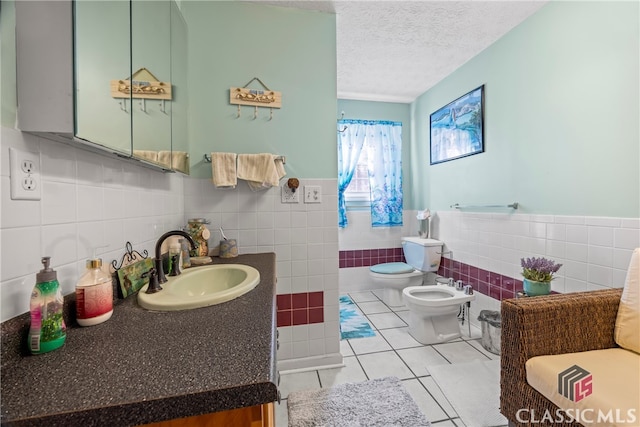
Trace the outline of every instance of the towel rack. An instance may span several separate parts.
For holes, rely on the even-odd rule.
[[[460,209],[482,208],[510,208],[516,210],[517,210],[519,206],[519,202],[516,202],[506,205],[460,205],[456,203],[450,206],[451,208]]]
[[[283,164],[286,164],[286,157],[282,155],[279,155],[275,157],[274,160],[282,160]],[[211,163],[211,155],[207,154],[204,154],[203,157],[205,162],[210,163]]]

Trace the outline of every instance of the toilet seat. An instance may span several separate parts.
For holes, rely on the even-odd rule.
[[[400,274],[404,274],[413,272],[416,270],[411,266],[403,262],[392,262],[390,263],[385,263],[374,265],[370,267],[370,271],[374,273],[383,274],[393,274],[391,275]]]
[[[441,307],[444,305],[458,305],[474,299],[474,295],[467,295],[460,291],[458,291],[451,287],[444,285],[436,285],[434,286],[416,286],[408,287],[403,289],[403,297],[408,299],[412,303],[418,306],[429,307]]]

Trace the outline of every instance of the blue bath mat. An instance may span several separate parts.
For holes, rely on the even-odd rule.
[[[375,333],[367,321],[357,310],[356,306],[349,296],[340,296],[340,321],[341,339],[351,339],[375,336]]]

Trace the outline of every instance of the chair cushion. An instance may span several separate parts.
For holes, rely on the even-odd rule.
[[[619,346],[640,354],[640,248],[636,248],[633,253],[627,273],[624,287],[617,315],[614,333],[614,339]]]
[[[393,262],[391,263],[385,263],[374,265],[370,267],[370,271],[381,274],[402,274],[414,272],[414,268],[409,265],[405,263],[399,262]]]
[[[570,410],[568,414],[576,418],[578,413],[584,415],[586,421],[594,420],[594,423],[580,423],[590,426],[600,426],[635,425],[640,420],[638,410],[640,403],[640,389],[637,384],[640,377],[640,355],[621,348],[608,349],[555,355],[536,356],[526,361],[526,382],[561,409]],[[599,411],[604,414],[613,413],[614,420],[597,420]],[[620,413],[619,418],[627,420],[627,423],[619,424],[615,423],[616,411]],[[560,377],[570,380],[566,383],[560,381]],[[627,418],[630,413],[634,416],[634,420]],[[562,382],[564,394],[559,389]],[[573,371],[561,375],[559,374],[569,370]],[[574,392],[573,396],[569,395],[570,390]],[[540,418],[544,414],[535,414]],[[578,369],[570,369],[576,365]]]

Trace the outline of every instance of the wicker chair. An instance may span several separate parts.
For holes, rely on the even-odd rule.
[[[513,426],[525,426],[530,424],[518,422],[517,412],[523,408],[541,415],[547,410],[554,415],[558,408],[541,394],[529,385],[526,379],[525,362],[533,356],[560,354],[618,347],[614,340],[614,329],[622,289],[563,294],[504,300],[501,307],[502,322],[501,339],[501,373],[500,410]],[[579,426],[582,424],[574,423],[566,425]]]

